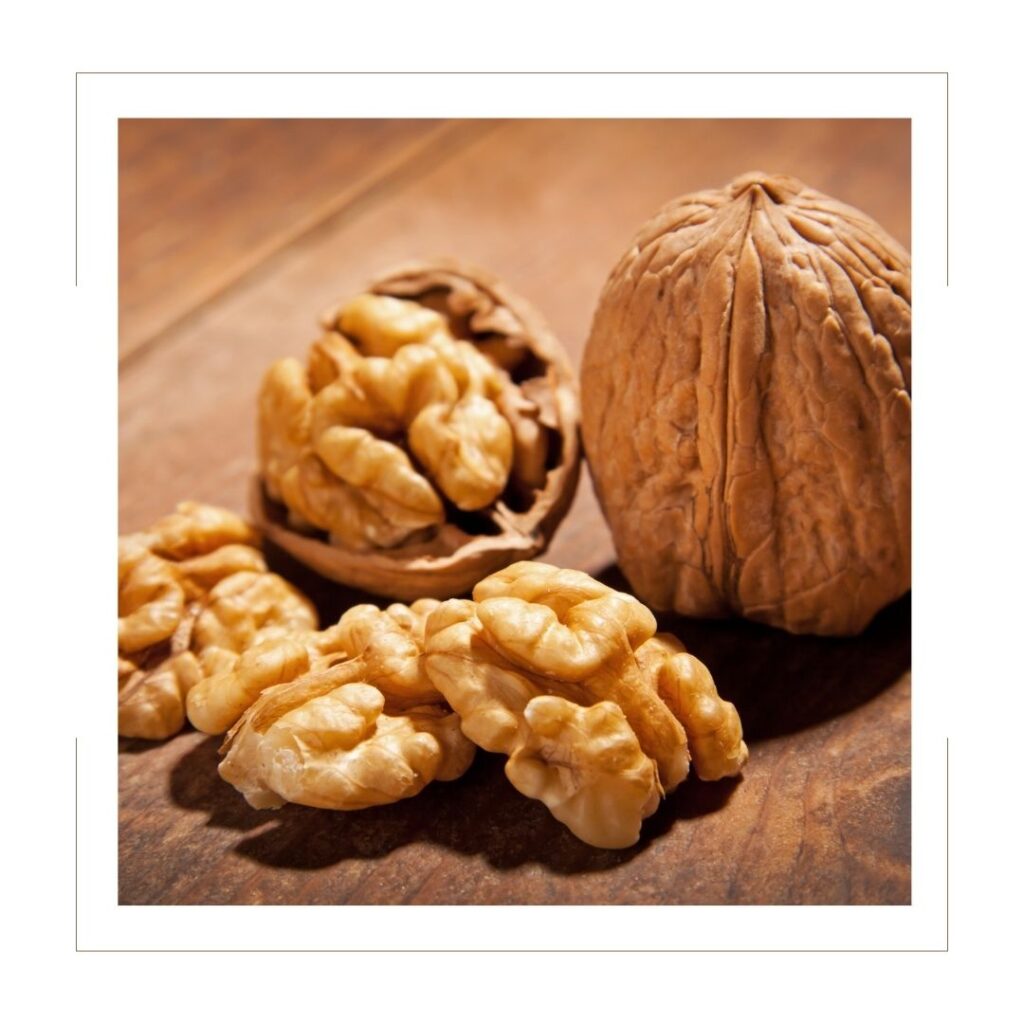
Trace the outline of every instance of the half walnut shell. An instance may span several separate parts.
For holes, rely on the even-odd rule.
[[[441,599],[465,593],[484,576],[543,552],[574,497],[580,466],[578,387],[566,352],[533,307],[491,275],[451,260],[405,265],[373,281],[365,292],[321,317],[324,334],[312,347],[307,364],[282,359],[267,372],[260,398],[260,472],[250,496],[253,517],[266,538],[328,579],[404,601],[430,597]]]

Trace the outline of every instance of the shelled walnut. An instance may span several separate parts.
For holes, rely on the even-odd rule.
[[[336,625],[325,631],[269,642],[244,654],[233,672],[202,684],[190,694],[189,709],[192,716],[194,696],[207,689],[226,710],[224,722],[241,706],[250,705],[225,741],[220,772],[256,808],[278,807],[287,801],[322,808],[356,810],[413,796],[432,780],[453,780],[467,771],[476,749],[459,729],[458,718],[422,671],[423,621],[438,603],[424,598],[409,607],[396,604],[384,610],[366,604],[349,609]]]
[[[854,634],[910,586],[910,457],[911,279],[909,254],[868,216],[789,177],[752,172],[723,188],[676,198],[642,227],[602,290],[582,364],[583,434],[588,462],[623,570],[637,594],[651,606],[693,616],[741,615],[798,633]]]
[[[656,633],[655,617],[633,596],[617,592],[581,572],[521,561],[477,583],[471,600],[446,600],[426,621],[425,663],[426,675],[460,716],[464,733],[483,749],[507,754],[506,776],[521,793],[540,800],[585,843],[606,848],[624,848],[638,841],[641,823],[687,775],[691,759],[700,778],[715,779],[738,774],[748,756],[735,706],[719,698],[707,669],[672,637]]]
[[[531,307],[492,277],[449,261],[407,267],[387,275],[322,319],[324,334],[312,346],[305,366],[294,358],[278,360],[266,373],[259,398],[260,477],[253,495],[253,515],[271,540],[328,578],[404,600],[460,594],[492,570],[542,551],[573,497],[579,473],[578,402],[574,378],[565,352]]]
[[[261,552],[255,547],[259,537],[247,523],[229,511],[194,502],[182,502],[175,511],[145,531],[118,538],[118,635],[119,735],[136,738],[165,739],[183,728],[186,696],[212,668],[223,668],[249,645],[280,630],[313,629],[317,623],[315,612],[307,599],[277,575],[268,572]]]

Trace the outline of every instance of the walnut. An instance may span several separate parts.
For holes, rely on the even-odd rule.
[[[265,374],[259,398],[260,477],[253,493],[253,513],[268,537],[298,559],[331,579],[404,600],[461,594],[489,572],[542,551],[573,497],[579,473],[578,406],[574,378],[564,351],[534,311],[499,282],[480,271],[442,262],[396,270],[322,318],[324,333],[312,346],[305,366],[296,359],[280,359]]]
[[[657,634],[637,648],[636,657],[646,678],[653,679],[659,695],[684,727],[688,740],[690,756],[699,779],[713,781],[739,774],[748,757],[747,747],[742,738],[742,727],[734,705],[720,698],[710,673],[705,665],[687,652],[678,639],[669,634]]]
[[[242,656],[234,673],[217,684],[221,692],[251,704],[221,748],[226,755],[219,769],[222,777],[236,787],[254,808],[278,807],[288,801],[321,808],[355,810],[413,796],[431,781],[456,779],[468,769],[476,750],[459,728],[458,718],[422,671],[423,621],[438,603],[424,599],[409,607],[395,604],[384,610],[366,604],[347,610],[337,625],[324,631],[267,643]]]
[[[138,738],[164,739],[178,732],[185,722],[185,699],[206,673],[232,663],[248,646],[282,630],[316,628],[316,614],[308,601],[281,578],[267,571],[262,554],[253,546],[258,536],[241,518],[225,510],[193,502],[182,502],[171,516],[165,517],[144,532],[120,537],[118,548],[119,615],[118,628],[119,735]]]
[[[224,579],[211,589],[195,622],[195,644],[200,653],[206,674],[224,668],[249,648],[268,640],[314,629],[317,625],[317,618],[308,599],[280,576],[269,572],[238,572]]]
[[[906,251],[867,216],[788,177],[753,173],[720,190],[685,196],[669,204],[642,228],[603,288],[583,360],[583,438],[597,493],[610,525],[622,569],[641,600],[691,616],[742,615],[798,633],[854,634],[910,586],[910,261]]]
[[[396,603],[383,611],[370,604],[356,605],[345,612],[337,624],[319,632],[293,617],[294,611],[268,593],[269,600],[257,605],[257,612],[271,612],[273,621],[261,620],[257,631],[246,600],[242,616],[233,615],[234,600],[227,602],[225,615],[222,602],[213,601],[196,628],[204,645],[202,658],[207,677],[188,694],[187,717],[198,730],[215,735],[227,731],[268,687],[296,679],[326,659],[373,657],[376,673],[387,673],[390,710],[443,700],[419,669],[418,663],[423,639],[423,621],[438,603],[430,599],[420,599],[409,608]],[[233,640],[241,641],[235,645],[240,654],[231,653]],[[240,619],[243,630],[230,628]]]
[[[509,755],[505,774],[518,790],[541,801],[584,842],[607,848],[623,848],[638,841],[641,823],[687,775],[691,756],[703,779],[738,774],[748,757],[735,707],[719,698],[707,670],[673,638],[658,633],[654,615],[632,596],[617,592],[581,572],[521,561],[479,582],[471,600],[447,600],[426,620],[425,673],[461,718],[463,733],[484,749]]]

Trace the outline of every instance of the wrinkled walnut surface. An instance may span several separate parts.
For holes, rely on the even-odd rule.
[[[638,595],[650,605],[694,616],[742,615],[799,633],[852,634],[861,631],[879,609],[905,592],[910,586],[910,261],[907,252],[866,215],[787,177],[753,173],[720,190],[685,196],[669,204],[643,227],[602,291],[582,365],[583,437],[598,496],[611,528],[621,567]]]
[[[323,318],[324,334],[312,347],[305,365],[295,359],[278,360],[265,375],[259,399],[260,479],[253,493],[253,511],[262,529],[276,543],[327,577],[403,600],[463,593],[488,572],[542,551],[573,497],[579,472],[578,407],[574,378],[564,351],[531,307],[487,274],[452,263],[442,262],[396,270]]]
[[[706,668],[673,638],[658,633],[654,616],[633,596],[617,592],[581,572],[521,561],[479,582],[471,600],[446,600],[426,621],[425,668],[430,679],[461,718],[463,732],[485,750],[507,754],[506,776],[525,795],[539,799],[583,841],[599,847],[620,848],[637,842],[642,820],[654,811],[661,797],[685,779],[692,758],[699,777],[713,779],[738,774],[748,756],[735,706],[719,698]]]
[[[219,772],[256,808],[278,807],[287,801],[335,810],[356,810],[413,796],[431,781],[456,779],[468,769],[476,750],[459,728],[458,719],[422,670],[423,621],[438,603],[425,598],[409,607],[396,604],[384,610],[366,604],[349,609],[335,626],[323,631],[266,643],[244,654],[230,677],[219,680],[219,690],[226,698],[251,705],[226,740]]]
[[[177,733],[185,723],[185,699],[206,673],[232,663],[248,646],[282,630],[314,629],[318,621],[311,604],[283,579],[267,571],[255,531],[239,517],[227,510],[195,502],[181,502],[175,511],[143,532],[118,538],[118,633],[119,735],[159,741]]]

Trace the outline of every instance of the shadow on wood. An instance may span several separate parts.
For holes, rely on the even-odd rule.
[[[264,865],[316,871],[353,859],[376,859],[412,842],[440,846],[466,856],[482,856],[497,870],[514,869],[526,863],[540,863],[558,874],[582,874],[609,870],[632,859],[681,820],[699,817],[723,809],[738,782],[705,783],[691,777],[662,803],[657,812],[644,822],[640,842],[627,850],[600,850],[582,843],[552,817],[543,805],[520,795],[504,778],[504,757],[480,752],[467,774],[455,782],[431,784],[416,798],[381,807],[346,813],[289,805],[275,811],[255,811],[217,773],[219,738],[210,738],[185,755],[171,771],[171,797],[180,807],[206,812],[208,827],[248,832],[273,822],[273,826],[244,837],[235,848],[238,854]]]
[[[911,597],[909,593],[880,612],[862,635],[846,639],[798,635],[744,620],[695,620],[664,612],[657,613],[659,628],[677,636],[691,653],[706,663],[722,696],[736,704],[742,720],[745,740],[751,742],[794,733],[855,709],[897,681],[910,667],[911,641],[910,631]],[[629,585],[616,565],[611,565],[597,577],[607,585],[630,593]]]

